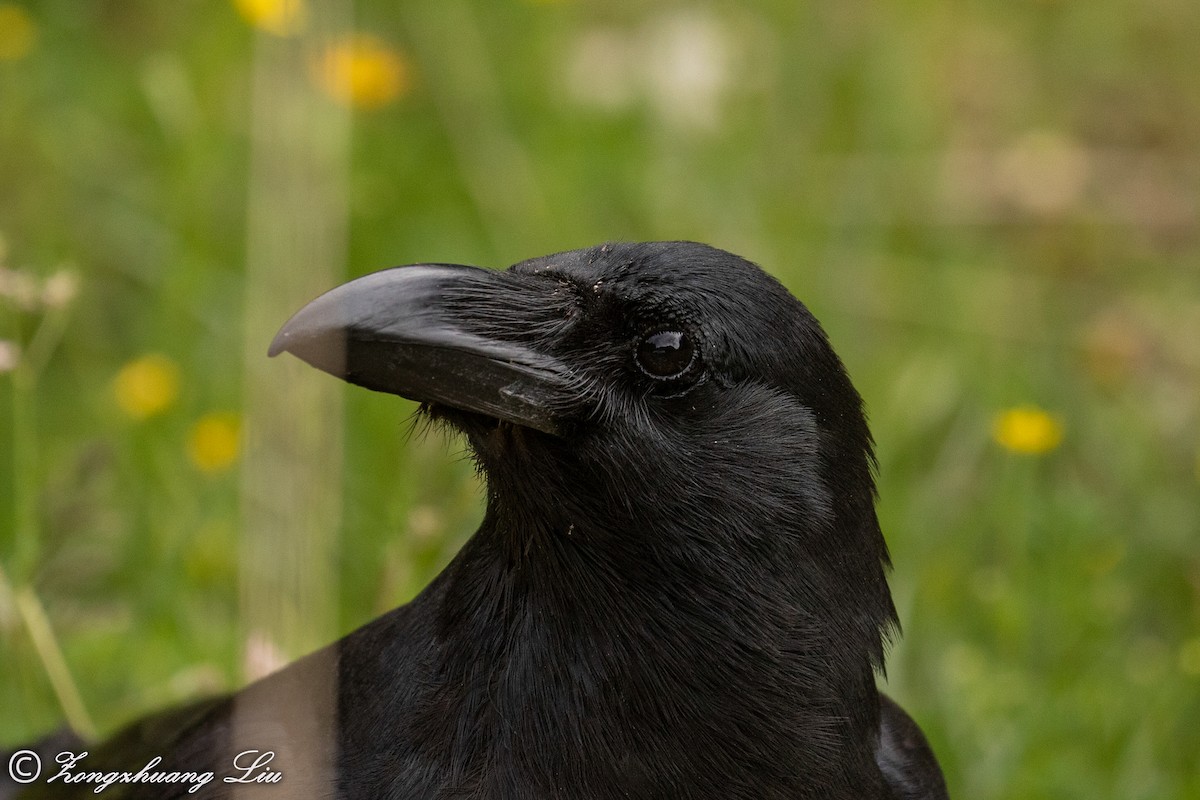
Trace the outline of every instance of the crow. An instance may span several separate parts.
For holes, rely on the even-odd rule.
[[[890,562],[874,509],[873,448],[860,398],[814,316],[774,278],[741,257],[696,242],[611,243],[524,261],[502,272],[443,263],[385,269],[337,287],[296,312],[270,345],[353,384],[418,400],[423,414],[463,434],[486,482],[486,512],[478,530],[418,598],[230,697],[205,700],[137,722],[68,767],[51,759],[41,779],[25,787],[29,797],[90,796],[107,770],[127,772],[104,790],[111,797],[263,797],[422,800],[650,800],[928,800],[948,797],[940,769],[918,725],[875,685],[898,622],[885,576]]]

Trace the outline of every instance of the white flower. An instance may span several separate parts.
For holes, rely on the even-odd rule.
[[[680,128],[714,129],[720,122],[723,100],[734,82],[732,66],[736,48],[727,26],[709,12],[692,10],[671,12],[652,18],[638,29],[600,28],[586,32],[569,48],[571,53],[565,72],[566,89],[571,98],[582,105],[609,112],[622,112],[642,102],[665,123]]]
[[[41,299],[45,308],[60,309],[70,305],[78,291],[79,283],[78,276],[72,271],[64,269],[53,274],[43,285]]]
[[[20,349],[16,343],[8,340],[0,340],[0,374],[8,373],[16,369],[20,355]]]

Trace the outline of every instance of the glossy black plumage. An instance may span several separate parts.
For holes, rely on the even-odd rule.
[[[608,800],[614,798],[913,800],[947,796],[937,763],[915,724],[874,685],[896,617],[884,575],[888,557],[875,515],[871,443],[859,398],[814,317],[776,281],[743,259],[701,244],[674,242],[608,245],[526,261],[502,273],[441,265],[398,268],[341,286],[297,314],[272,344],[354,383],[422,400],[427,414],[464,432],[487,479],[487,510],[479,530],[418,598],[240,693],[153,718],[92,749],[93,762],[136,770],[153,754],[181,769],[213,768],[218,777],[190,797],[229,797],[221,778],[234,754],[250,746],[275,750],[280,785],[243,788],[245,796]],[[164,797],[158,787],[114,785],[106,796]]]

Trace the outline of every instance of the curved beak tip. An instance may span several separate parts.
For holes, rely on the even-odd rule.
[[[300,308],[278,331],[270,343],[267,353],[268,357],[274,357],[285,351],[311,363],[310,354],[332,348],[344,351],[347,336],[346,323],[335,314],[330,314],[329,304],[319,298]]]
[[[267,352],[268,357],[274,357],[285,351],[288,345],[289,333],[285,327],[276,334],[269,346]]]

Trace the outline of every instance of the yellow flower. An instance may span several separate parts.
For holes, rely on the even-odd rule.
[[[200,470],[207,473],[217,473],[225,471],[235,463],[239,454],[241,440],[240,421],[237,415],[229,412],[219,412],[208,414],[200,418],[191,429],[187,444],[187,452],[190,460]]]
[[[1014,453],[1034,455],[1046,453],[1056,448],[1062,440],[1063,430],[1061,422],[1058,418],[1035,406],[1025,405],[1006,410],[997,415],[993,424],[993,438],[1001,446]]]
[[[171,406],[178,397],[180,380],[179,369],[173,361],[160,354],[147,354],[127,363],[118,373],[114,381],[113,389],[117,405],[133,419],[145,419],[161,413]]]
[[[0,3],[0,61],[16,61],[22,59],[33,50],[37,37],[37,28],[32,18],[24,8],[12,3]]]
[[[307,21],[307,8],[304,0],[233,0],[238,12],[251,25],[274,35],[284,37],[295,35],[303,29]]]
[[[314,64],[314,78],[318,86],[335,100],[351,107],[370,109],[380,108],[393,101],[409,90],[411,73],[408,62],[400,53],[375,36],[360,33],[345,36],[329,46]]]

